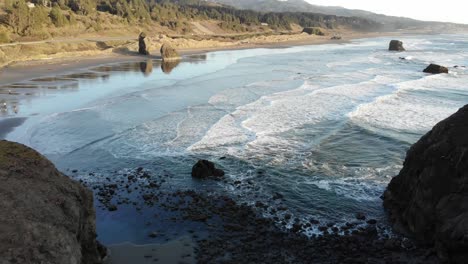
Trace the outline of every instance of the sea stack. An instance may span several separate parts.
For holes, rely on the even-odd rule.
[[[147,48],[145,40],[146,36],[146,33],[142,32],[141,32],[139,36],[139,54],[144,55],[149,55],[149,52]]]
[[[403,46],[403,42],[398,40],[391,40],[391,41],[389,45],[389,51],[405,51],[404,47]]]
[[[161,55],[163,61],[171,61],[178,60],[180,59],[180,55],[178,53],[173,47],[168,44],[163,44],[161,47],[160,51]]]
[[[0,145],[0,239],[0,263],[50,263],[73,264],[95,264],[102,263],[106,250],[96,239],[95,215],[92,192],[60,173],[52,163],[35,151],[20,144],[1,140]]]
[[[447,73],[449,72],[448,68],[435,64],[430,64],[430,65],[422,71],[425,73],[438,74]]]
[[[453,115],[438,124],[415,144],[408,151],[404,166],[399,175],[393,178],[384,194],[384,205],[390,214],[390,218],[396,230],[413,237],[421,243],[435,245],[439,258],[448,263],[465,263],[468,258],[468,133],[468,104]]]

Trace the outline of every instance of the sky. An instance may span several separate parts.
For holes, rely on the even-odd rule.
[[[352,9],[360,9],[388,15],[408,17],[421,20],[442,21],[468,24],[468,0],[446,0],[442,1],[430,0],[359,0],[305,0],[312,4],[330,6],[340,6]]]

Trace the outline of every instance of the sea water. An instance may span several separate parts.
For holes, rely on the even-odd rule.
[[[0,118],[27,117],[26,121],[5,137],[10,140],[18,141],[34,148],[48,157],[63,171],[76,169],[105,177],[140,166],[158,173],[170,173],[170,189],[202,189],[230,195],[240,202],[270,201],[273,194],[280,193],[293,218],[314,218],[323,221],[345,222],[353,220],[357,211],[382,222],[385,218],[381,196],[392,177],[399,173],[408,148],[438,122],[451,115],[468,101],[468,36],[462,35],[402,36],[407,52],[391,52],[387,50],[390,37],[355,40],[344,44],[331,44],[271,49],[256,49],[212,52],[202,55],[185,57],[181,63],[160,69],[157,61],[105,65],[77,73],[34,80],[18,84],[1,87],[0,101],[15,105],[15,113],[9,109]],[[192,165],[200,158],[212,160],[225,170],[227,179],[249,181],[250,188],[238,188],[226,182],[198,182],[191,179],[190,174]],[[421,72],[430,62],[450,67],[450,74],[430,75]],[[6,93],[6,89],[13,89],[15,94]],[[108,235],[107,242],[122,242],[113,240]]]

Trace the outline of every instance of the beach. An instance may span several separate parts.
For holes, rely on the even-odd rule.
[[[8,84],[50,75],[59,75],[69,72],[109,63],[126,62],[133,62],[147,58],[137,54],[137,41],[135,37],[135,41],[130,41],[130,49],[126,48],[124,53],[118,50],[106,50],[102,51],[94,50],[79,52],[71,51],[47,55],[43,54],[36,54],[29,57],[21,57],[0,67],[0,85]],[[294,46],[327,44],[338,43],[345,43],[355,39],[383,36],[396,36],[408,34],[423,34],[425,31],[419,31],[411,32],[364,33],[343,33],[341,40],[333,40],[328,36],[321,37],[304,34],[298,34],[291,36],[277,36],[255,37],[251,39],[240,41],[216,42],[218,41],[184,41],[176,40],[168,42],[173,44],[182,55],[202,54],[208,52],[227,50],[235,50],[259,48],[282,48]],[[150,46],[152,52],[151,59],[160,59],[159,50],[161,40],[150,37],[149,41],[158,45]],[[125,43],[131,38],[125,36]]]
[[[383,257],[387,262],[411,260],[432,263],[434,255],[425,256],[428,249],[405,243],[405,239],[391,232],[380,197],[389,181],[401,168],[406,152],[413,143],[436,123],[457,110],[466,100],[466,69],[454,65],[465,65],[466,36],[461,35],[399,35],[408,51],[397,53],[388,51],[388,43],[394,36],[348,39],[337,42],[325,39],[313,43],[305,42],[236,46],[231,50],[224,47],[181,50],[183,57],[179,64],[163,64],[157,55],[151,58],[125,54],[112,54],[85,59],[55,59],[20,63],[4,68],[0,98],[8,105],[2,117],[2,137],[33,147],[52,161],[62,172],[93,190],[96,206],[98,239],[112,250],[133,252],[135,263],[146,263],[155,259],[192,262],[194,257],[201,263],[248,260],[257,263],[294,258],[298,264],[313,261],[358,262],[375,261]],[[226,175],[218,179],[196,179],[191,177],[192,166],[200,159],[212,160]],[[421,72],[431,60],[449,66],[450,74],[433,76]],[[166,248],[183,248],[181,255],[172,256],[159,255],[156,244]],[[193,240],[197,246],[191,252]]]

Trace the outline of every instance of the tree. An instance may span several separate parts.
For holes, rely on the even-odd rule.
[[[15,33],[19,35],[24,35],[27,28],[29,24],[29,8],[26,4],[24,0],[18,0],[13,2],[6,7],[6,15],[5,22],[8,26],[12,28]]]
[[[62,12],[62,11],[58,5],[54,5],[49,14],[51,20],[53,24],[57,27],[62,27],[69,23],[67,19]]]

